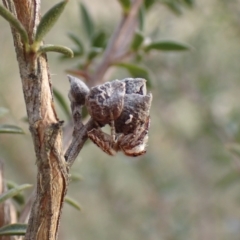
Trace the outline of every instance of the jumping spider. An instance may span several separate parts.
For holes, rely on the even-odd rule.
[[[146,151],[146,144],[148,140],[148,132],[150,124],[150,119],[149,114],[152,98],[151,94],[146,95],[146,80],[139,78],[134,79],[132,78],[127,78],[122,80],[117,80],[100,85],[92,88],[86,98],[86,105],[90,115],[95,121],[98,127],[88,132],[88,136],[97,146],[110,155],[115,155],[117,151],[121,151],[128,156],[138,156],[144,154]],[[111,127],[111,135],[104,133],[100,128],[108,123]]]

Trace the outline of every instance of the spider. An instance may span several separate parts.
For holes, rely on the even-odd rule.
[[[116,80],[91,88],[91,89],[86,97],[86,105],[89,113],[98,127],[88,132],[88,136],[97,146],[110,155],[115,155],[117,151],[121,151],[128,156],[138,156],[144,154],[146,151],[146,145],[148,138],[148,131],[150,123],[149,113],[152,99],[152,94],[146,94],[146,80],[139,78],[127,78],[122,80]],[[111,126],[111,135],[104,133],[100,128],[107,124]]]
[[[106,153],[113,156],[114,155],[119,151],[122,151],[125,155],[134,157],[142,155],[146,153],[146,144],[148,140],[148,132],[150,124],[150,117],[148,117],[146,122],[143,125],[137,126],[133,133],[126,134],[126,135],[122,133],[117,133],[113,139],[113,135],[110,135],[102,131],[101,128],[95,128],[88,132],[88,137],[100,148]]]

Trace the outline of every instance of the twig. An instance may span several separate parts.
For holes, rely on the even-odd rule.
[[[131,42],[134,35],[134,30],[136,29],[137,21],[137,15],[140,7],[142,3],[142,0],[134,0],[131,9],[127,15],[123,15],[122,20],[121,20],[108,45],[103,56],[103,58],[99,65],[98,65],[94,74],[89,80],[88,82],[89,86],[93,86],[104,82],[104,76],[106,72],[113,62],[121,56],[125,56],[126,51],[128,51],[128,47]]]
[[[72,166],[72,165],[83,146],[88,137],[87,133],[93,128],[95,127],[94,121],[91,118],[86,125],[83,125],[82,118],[82,108],[85,104],[85,100],[88,93],[89,93],[89,89],[86,84],[79,79],[76,78],[70,75],[68,75],[69,80],[70,84],[70,88],[68,96],[71,103],[71,108],[73,119],[73,124],[74,126],[72,136],[72,141],[65,154],[65,159],[68,165],[68,167]]]
[[[85,126],[82,127],[80,131],[76,134],[73,135],[73,137],[72,141],[65,154],[65,159],[69,166],[70,168],[81,150],[88,137],[87,133],[92,129],[95,127],[96,127],[94,121],[91,119],[90,119]]]

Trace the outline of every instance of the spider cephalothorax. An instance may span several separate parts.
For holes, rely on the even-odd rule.
[[[89,113],[99,126],[99,128],[89,131],[88,134],[89,138],[99,147],[105,152],[112,156],[118,151],[122,151],[125,155],[132,156],[138,156],[144,154],[146,151],[146,144],[148,140],[148,131],[150,123],[150,119],[149,114],[152,98],[151,94],[146,95],[146,80],[139,78],[128,78],[121,80],[117,80],[92,88],[86,98],[86,103]],[[111,127],[111,135],[103,132],[100,127],[108,123]]]
[[[113,81],[105,83],[106,84],[96,86],[92,88],[86,98],[86,104],[88,111],[91,116],[99,125],[103,126],[106,124],[108,124],[113,120],[117,119],[121,113],[123,108],[125,91],[126,91],[125,87],[125,83],[118,80]]]

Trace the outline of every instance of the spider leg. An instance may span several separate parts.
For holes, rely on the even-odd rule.
[[[148,132],[150,124],[150,118],[148,117],[143,125],[137,127],[134,131],[134,132],[127,135],[124,135],[119,138],[119,145],[120,149],[124,152],[125,155],[130,156],[135,156],[144,155],[142,154],[146,153],[146,144],[148,140]]]
[[[98,146],[101,150],[110,155],[115,155],[117,151],[116,146],[116,144],[113,144],[112,139],[112,138],[109,134],[105,133],[100,129],[102,128],[95,128],[88,132],[88,136],[90,140]]]
[[[114,121],[113,118],[114,120],[112,112],[110,112],[110,116],[111,118],[110,123],[111,131],[111,135],[113,143],[116,143],[117,142],[116,137],[116,133]]]

